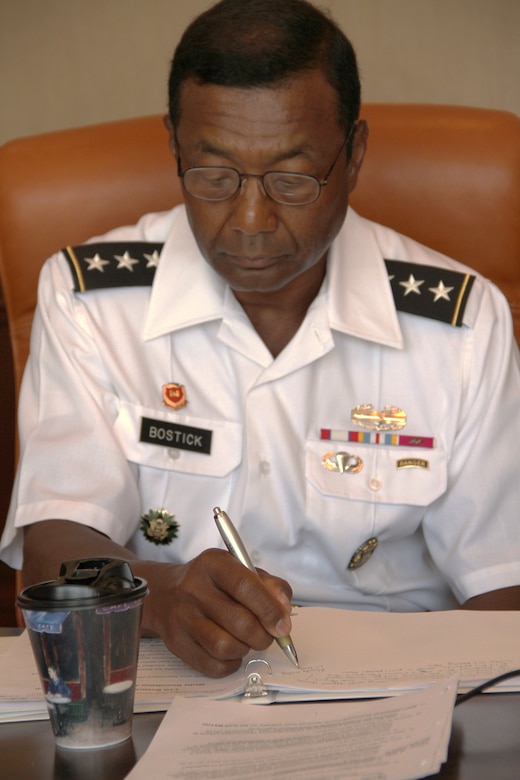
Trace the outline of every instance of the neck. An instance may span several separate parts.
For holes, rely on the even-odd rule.
[[[310,305],[318,293],[325,275],[326,265],[326,257],[280,289],[267,292],[234,291],[234,295],[241,305],[249,318],[253,326],[268,348],[273,357],[277,356],[291,340],[299,328]]]

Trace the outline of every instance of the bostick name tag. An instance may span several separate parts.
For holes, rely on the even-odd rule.
[[[196,452],[209,455],[211,450],[212,431],[204,429],[143,417],[141,422],[140,441],[151,444]]]

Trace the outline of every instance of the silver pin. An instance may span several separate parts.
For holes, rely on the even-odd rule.
[[[374,431],[388,431],[399,430],[406,426],[406,412],[396,406],[386,405],[380,410],[375,409],[372,404],[362,404],[351,410],[351,419],[354,424],[363,429]]]
[[[349,473],[351,474],[360,472],[363,467],[363,461],[359,456],[343,451],[336,452],[338,453],[330,452],[326,453],[322,458],[322,463],[323,467],[330,471],[336,471],[340,473]]]

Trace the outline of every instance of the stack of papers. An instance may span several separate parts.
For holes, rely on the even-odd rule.
[[[252,707],[232,701],[175,699],[147,751],[128,776],[126,780],[148,780],[208,778],[275,780],[285,776],[296,777],[300,780],[375,780],[415,780],[437,773],[446,760],[457,681],[452,678],[427,689],[384,700],[356,702],[343,701]]]
[[[167,711],[174,697],[216,699],[243,697],[247,689],[251,671],[260,679],[261,695],[250,698],[258,703],[384,697],[422,689],[454,676],[458,678],[458,691],[463,692],[493,677],[520,668],[520,613],[459,611],[423,613],[389,613],[353,611],[315,607],[305,607],[294,610],[292,636],[300,661],[300,669],[292,666],[275,642],[266,652],[250,654],[239,671],[224,679],[214,680],[192,670],[167,650],[160,640],[146,639],[141,640],[135,702],[135,712]],[[0,639],[0,722],[46,718],[47,713],[27,633],[18,636]],[[520,676],[506,681],[493,690],[520,691]]]

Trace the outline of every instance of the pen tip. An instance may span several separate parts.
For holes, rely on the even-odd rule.
[[[298,657],[296,651],[294,647],[291,642],[291,644],[285,646],[284,649],[287,656],[295,666],[299,668],[299,662]]]

